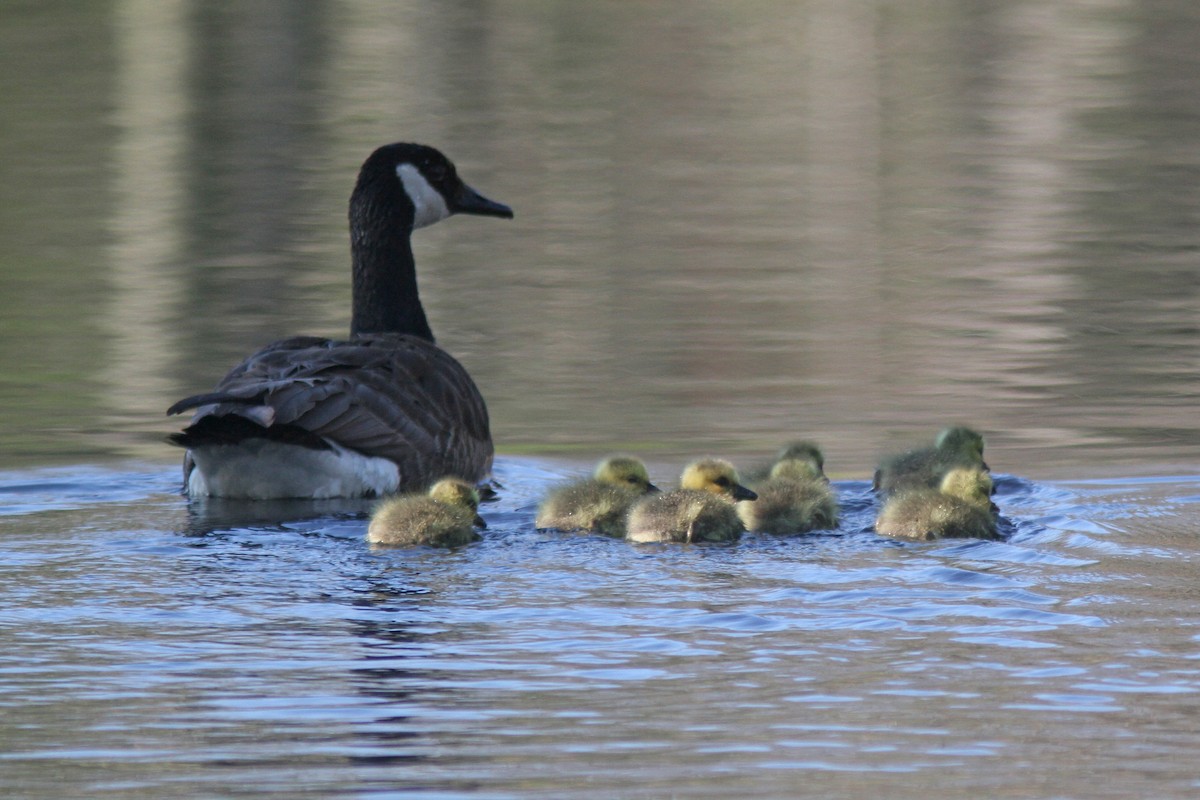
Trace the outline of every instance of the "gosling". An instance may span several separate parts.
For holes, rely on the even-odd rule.
[[[784,460],[797,459],[809,462],[821,476],[824,476],[824,456],[818,445],[811,441],[803,440],[797,440],[789,443],[780,448],[774,461],[766,464],[756,466],[747,471],[745,477],[750,485],[767,480],[774,465]]]
[[[989,469],[983,458],[984,442],[983,436],[968,427],[948,427],[940,432],[933,447],[920,448],[885,458],[880,464],[874,475],[874,490],[886,494],[909,488],[923,488],[936,489],[947,472],[956,467],[978,468],[985,471]]]
[[[991,539],[1001,538],[997,530],[995,507],[991,500],[993,481],[984,469],[957,467],[947,472],[938,489],[912,488],[898,492],[887,501],[875,522],[875,530],[879,534],[901,538],[927,541],[947,537]]]
[[[589,531],[616,537],[624,536],[628,513],[633,504],[647,494],[660,491],[650,480],[647,469],[640,459],[627,456],[613,456],[600,461],[591,478],[571,482],[550,492],[538,509],[535,522],[537,528],[567,531]]]
[[[474,486],[456,478],[446,478],[436,482],[426,494],[407,494],[385,500],[374,511],[367,531],[367,541],[376,544],[406,546],[458,547],[481,539],[475,528],[486,528],[486,522],[478,515],[479,495]]]
[[[827,478],[820,467],[820,451],[816,450],[817,458],[783,458],[774,465],[766,481],[754,486],[759,498],[753,503],[738,503],[737,511],[747,530],[775,534],[807,533],[814,530],[835,529],[838,524],[838,503]]]
[[[682,473],[679,489],[643,498],[630,510],[626,538],[635,542],[676,542],[687,543],[736,541],[746,530],[735,508],[735,502],[757,499],[757,494],[741,484],[736,469],[727,461],[709,458],[690,463]]]

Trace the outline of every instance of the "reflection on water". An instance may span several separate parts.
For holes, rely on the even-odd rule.
[[[750,453],[802,432],[823,438],[835,474],[865,475],[876,455],[960,419],[988,431],[998,467],[1019,473],[1100,474],[1196,460],[1196,247],[1200,16],[1191,2],[1074,4],[930,2],[897,6],[816,2],[732,9],[721,3],[658,4],[516,4],[499,13],[473,2],[402,5],[371,1],[279,7],[126,0],[86,11],[55,2],[24,6],[0,31],[7,119],[0,140],[13,157],[0,166],[0,384],[6,400],[0,451],[6,464],[112,456],[168,458],[160,438],[176,426],[160,414],[173,399],[205,388],[246,352],[282,334],[341,334],[350,315],[344,207],[357,165],[376,144],[404,137],[442,145],[474,184],[518,209],[513,225],[456,220],[417,236],[423,294],[440,341],[467,364],[488,397],[500,450],[601,452],[625,444],[668,455],[714,449]]]
[[[1055,796],[1187,798],[1194,795],[1199,639],[1195,618],[1196,422],[1196,223],[1200,214],[1200,6],[1187,0],[1074,2],[935,0],[902,4],[665,2],[326,2],[294,6],[121,0],[95,5],[50,0],[7,4],[0,30],[0,398],[0,466],[0,519],[0,795],[181,799],[186,796],[591,798],[605,796],[841,796]],[[162,413],[174,399],[205,389],[245,353],[289,332],[339,335],[350,319],[345,206],[358,164],[374,146],[403,137],[443,146],[479,190],[516,207],[511,225],[456,219],[417,236],[422,292],[438,337],[476,376],[492,410],[502,499],[485,507],[486,540],[457,552],[371,551],[363,541],[367,503],[184,505]],[[536,498],[596,453],[619,448],[643,453],[667,484],[686,452],[759,457],[800,434],[821,441],[846,516],[838,533],[780,539],[751,535],[734,547],[637,547],[599,537],[540,534],[531,527]],[[984,430],[1009,539],[906,545],[870,533],[874,504],[864,479],[880,453],[918,442],[953,420]],[[134,457],[156,467],[31,469]],[[510,453],[561,451],[580,462],[521,461]],[[1053,474],[1106,480],[1045,483]]]
[[[506,493],[486,509],[485,541],[456,551],[370,549],[361,514],[293,509],[286,523],[231,519],[228,508],[185,507],[171,470],[41,470],[0,476],[0,605],[0,788],[7,797],[176,797],[248,795],[325,798],[408,792],[440,797],[793,796],[801,780],[811,795],[922,798],[934,784],[947,796],[1191,797],[1197,784],[1195,712],[1200,683],[1194,597],[1195,527],[1200,477],[1044,484],[1002,475],[996,499],[1011,524],[1007,542],[898,543],[869,533],[873,504],[865,481],[836,481],[846,518],[839,532],[780,538],[749,536],[735,546],[634,545],[597,536],[540,533],[532,528],[533,506],[549,485],[587,467],[502,458],[497,469]]]
[[[983,796],[1192,797],[1196,792],[1197,627],[1195,610],[1197,294],[1195,229],[1200,203],[1200,6],[1190,2],[713,3],[414,3],[204,4],[143,0],[84,3],[10,3],[0,27],[0,146],[0,464],[25,471],[0,474],[0,794],[26,797],[363,796],[613,797],[848,796]],[[175,398],[205,389],[246,352],[286,333],[340,334],[350,319],[345,207],[357,165],[375,145],[403,137],[443,146],[475,186],[517,209],[511,225],[457,219],[417,235],[423,297],[441,342],[474,373],[491,406],[503,491],[482,544],[453,552],[369,550],[363,541],[365,503],[184,505],[162,412]],[[781,540],[750,536],[734,547],[659,547],[534,531],[532,509],[547,487],[610,448],[637,450],[666,484],[686,452],[757,458],[801,434],[823,444],[845,514],[840,532]],[[913,545],[876,538],[866,476],[880,453],[922,441],[951,420],[984,430],[1009,539]],[[28,467],[130,457],[156,464],[137,468]],[[562,449],[581,459],[560,465],[511,455]],[[1105,480],[1047,483],[1049,474]]]

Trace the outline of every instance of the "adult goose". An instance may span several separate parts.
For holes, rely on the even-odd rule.
[[[215,496],[246,499],[355,497],[421,490],[447,474],[478,482],[489,474],[494,453],[485,401],[463,366],[436,345],[419,298],[410,238],[412,231],[458,213],[513,218],[511,208],[483,197],[460,180],[453,164],[439,150],[419,144],[397,143],[377,148],[362,165],[349,205],[354,310],[349,340],[297,337],[271,343],[231,370],[211,392],[184,398],[170,407],[168,415],[196,409],[190,424],[168,440],[185,448],[184,484],[191,497]]]

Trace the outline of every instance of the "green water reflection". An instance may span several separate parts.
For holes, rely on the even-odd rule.
[[[0,466],[111,457],[176,458],[160,439],[177,425],[161,413],[177,397],[204,389],[251,348],[287,333],[341,334],[350,314],[344,207],[357,165],[376,144],[403,138],[441,145],[475,186],[517,208],[513,224],[458,219],[418,235],[423,295],[440,342],[467,363],[490,402],[499,450],[600,452],[622,444],[664,453],[765,450],[798,432],[822,439],[834,474],[863,474],[879,452],[924,436],[947,420],[967,420],[988,432],[992,465],[1013,472],[1134,470],[1197,460],[1197,217],[1200,210],[1200,13],[1192,2],[1073,4],[961,2],[875,3],[419,3],[205,4],[132,0],[108,3],[14,2],[0,12],[0,147],[0,450]]]

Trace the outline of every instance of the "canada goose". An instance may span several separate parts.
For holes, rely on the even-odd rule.
[[[476,482],[490,474],[493,452],[486,404],[466,370],[435,343],[419,298],[410,236],[412,231],[458,213],[512,218],[512,209],[483,197],[460,180],[454,166],[439,150],[418,144],[398,143],[379,147],[362,165],[349,205],[354,305],[349,340],[297,337],[270,343],[229,372],[211,392],[182,399],[168,409],[168,416],[196,408],[191,424],[168,440],[188,449],[184,464],[184,482],[188,495],[257,499],[293,497],[319,498],[369,496],[413,490],[449,473]]]
[[[803,533],[815,530],[836,528],[838,523],[838,503],[827,478],[818,465],[819,461],[808,456],[800,458],[785,458],[778,461],[772,469],[767,480],[753,487],[759,497],[754,503],[739,503],[736,510],[747,529],[773,534]]]
[[[600,461],[591,478],[574,481],[551,491],[538,509],[535,525],[539,528],[569,531],[586,530],[619,537],[624,535],[628,509],[643,495],[659,491],[650,481],[646,467],[640,459],[626,456],[613,456]]]
[[[370,543],[391,545],[452,547],[464,545],[481,539],[474,528],[486,528],[486,523],[478,515],[479,495],[471,484],[455,478],[448,478],[437,481],[426,494],[411,494],[392,497],[382,502],[374,511],[368,528],[367,539]]]
[[[996,523],[995,508],[991,501],[993,483],[989,474],[979,467],[956,467],[947,472],[938,489],[910,488],[900,490],[888,499],[875,521],[876,533],[902,538],[928,540],[946,537],[957,537],[991,539],[999,538]]]
[[[719,459],[707,458],[690,463],[682,473],[679,489],[646,497],[635,504],[629,513],[626,537],[634,542],[714,542],[737,540],[745,530],[734,505],[738,501],[756,499],[756,494],[740,484],[736,469],[729,462]]]
[[[876,470],[874,478],[874,490],[888,494],[903,488],[937,488],[946,472],[955,467],[977,467],[987,470],[989,466],[983,461],[984,439],[980,434],[968,427],[948,427],[940,432],[933,447],[920,448],[885,458]]]

